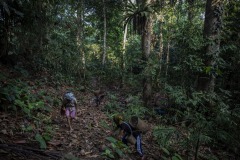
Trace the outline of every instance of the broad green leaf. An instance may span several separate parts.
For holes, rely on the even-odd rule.
[[[107,121],[101,120],[100,123],[101,126],[107,129],[111,129],[110,126],[105,122]]]
[[[24,113],[26,113],[29,117],[30,115],[30,110],[28,108],[24,107],[22,109]]]
[[[209,66],[207,67],[206,67],[205,71],[206,73],[210,73],[211,69],[211,67]]]
[[[115,138],[111,137],[107,137],[106,139],[111,142],[114,143],[118,142],[117,141]]]
[[[49,141],[51,140],[51,135],[47,134],[44,134],[43,136],[44,140]]]
[[[168,155],[170,155],[169,151],[165,148],[163,147],[160,148]]]
[[[119,149],[117,147],[116,151],[120,157],[123,157],[123,152]]]
[[[175,158],[176,156],[177,160],[183,160],[181,156],[179,154],[175,153],[174,156]]]
[[[40,144],[40,148],[42,149],[46,149],[47,147],[46,143],[42,136],[41,135],[37,133],[35,136],[35,138]]]
[[[30,125],[26,127],[25,130],[26,131],[32,131],[33,130],[33,126],[31,125]]]
[[[179,160],[178,157],[174,156],[170,159],[175,160]]]

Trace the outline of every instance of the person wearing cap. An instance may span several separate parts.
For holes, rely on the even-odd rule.
[[[128,145],[128,143],[130,143],[134,144],[136,149],[142,160],[145,160],[146,157],[145,156],[142,149],[141,136],[141,132],[138,131],[133,128],[130,123],[126,122],[124,122],[122,116],[118,115],[115,115],[113,118],[114,123],[116,124],[116,128],[113,130],[115,131],[120,129],[119,134],[122,138],[121,139],[124,144]],[[129,138],[132,137],[134,138]]]

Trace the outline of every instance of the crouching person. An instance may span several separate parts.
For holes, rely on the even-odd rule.
[[[141,133],[133,128],[128,122],[124,122],[122,116],[121,116],[118,115],[113,117],[113,120],[116,125],[115,131],[120,129],[119,134],[120,137],[121,135],[121,139],[124,144],[128,145],[129,143],[134,144],[136,149],[142,160],[145,160],[146,158],[146,157],[143,152],[142,147],[141,137]]]
[[[70,132],[73,131],[72,124],[72,120],[76,118],[77,114],[77,101],[73,93],[71,92],[66,92],[63,96],[62,104],[61,109],[61,114],[66,116]]]

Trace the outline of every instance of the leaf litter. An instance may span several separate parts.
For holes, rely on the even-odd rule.
[[[102,110],[104,104],[97,107],[93,105],[89,100],[93,99],[93,94],[86,92],[80,92],[74,91],[78,100],[79,100],[77,117],[73,122],[73,130],[70,134],[67,124],[66,118],[60,114],[60,104],[54,106],[50,101],[60,100],[63,93],[69,88],[74,88],[71,86],[64,86],[55,88],[48,84],[41,84],[40,81],[28,80],[27,82],[33,87],[32,94],[37,94],[40,92],[46,92],[42,95],[39,94],[38,98],[53,97],[49,100],[44,100],[46,104],[52,111],[44,119],[51,118],[51,125],[53,129],[52,136],[50,140],[46,142],[46,150],[39,149],[39,143],[33,140],[35,135],[44,131],[44,124],[40,124],[36,127],[32,120],[28,120],[24,115],[20,115],[5,111],[0,112],[0,145],[8,144],[0,148],[0,156],[6,159],[22,159],[26,158],[26,153],[30,153],[30,157],[27,159],[41,159],[48,154],[48,159],[61,159],[65,157],[64,159],[72,158],[87,159],[105,159],[101,157],[102,151],[102,146],[108,146],[110,145],[106,138],[110,131],[112,122],[108,118]],[[143,144],[144,150],[147,154],[152,155],[157,152],[160,152],[157,146],[153,142],[151,133],[143,136]],[[137,159],[138,155],[133,154],[127,159]],[[11,150],[16,150],[18,151],[10,154]],[[134,147],[130,147],[133,152],[135,151]],[[39,136],[37,137],[40,139],[43,137]],[[39,83],[41,85],[34,86]]]

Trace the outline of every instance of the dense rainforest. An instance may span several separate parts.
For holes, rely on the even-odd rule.
[[[132,116],[137,116],[140,122],[148,126],[148,131],[142,134],[142,147],[145,159],[154,160],[164,159],[168,160],[220,160],[224,159],[235,160],[240,159],[240,69],[240,16],[240,0],[31,0],[0,0],[0,134],[0,159],[6,160],[23,159],[64,159],[68,160],[87,159],[109,159],[130,160],[141,159],[134,145],[125,145],[116,134],[110,134],[115,127],[113,120],[114,115],[121,115],[126,122],[130,121]],[[77,97],[77,114],[72,123],[73,131],[68,130],[66,117],[61,114],[62,97],[66,91],[71,91]]]

